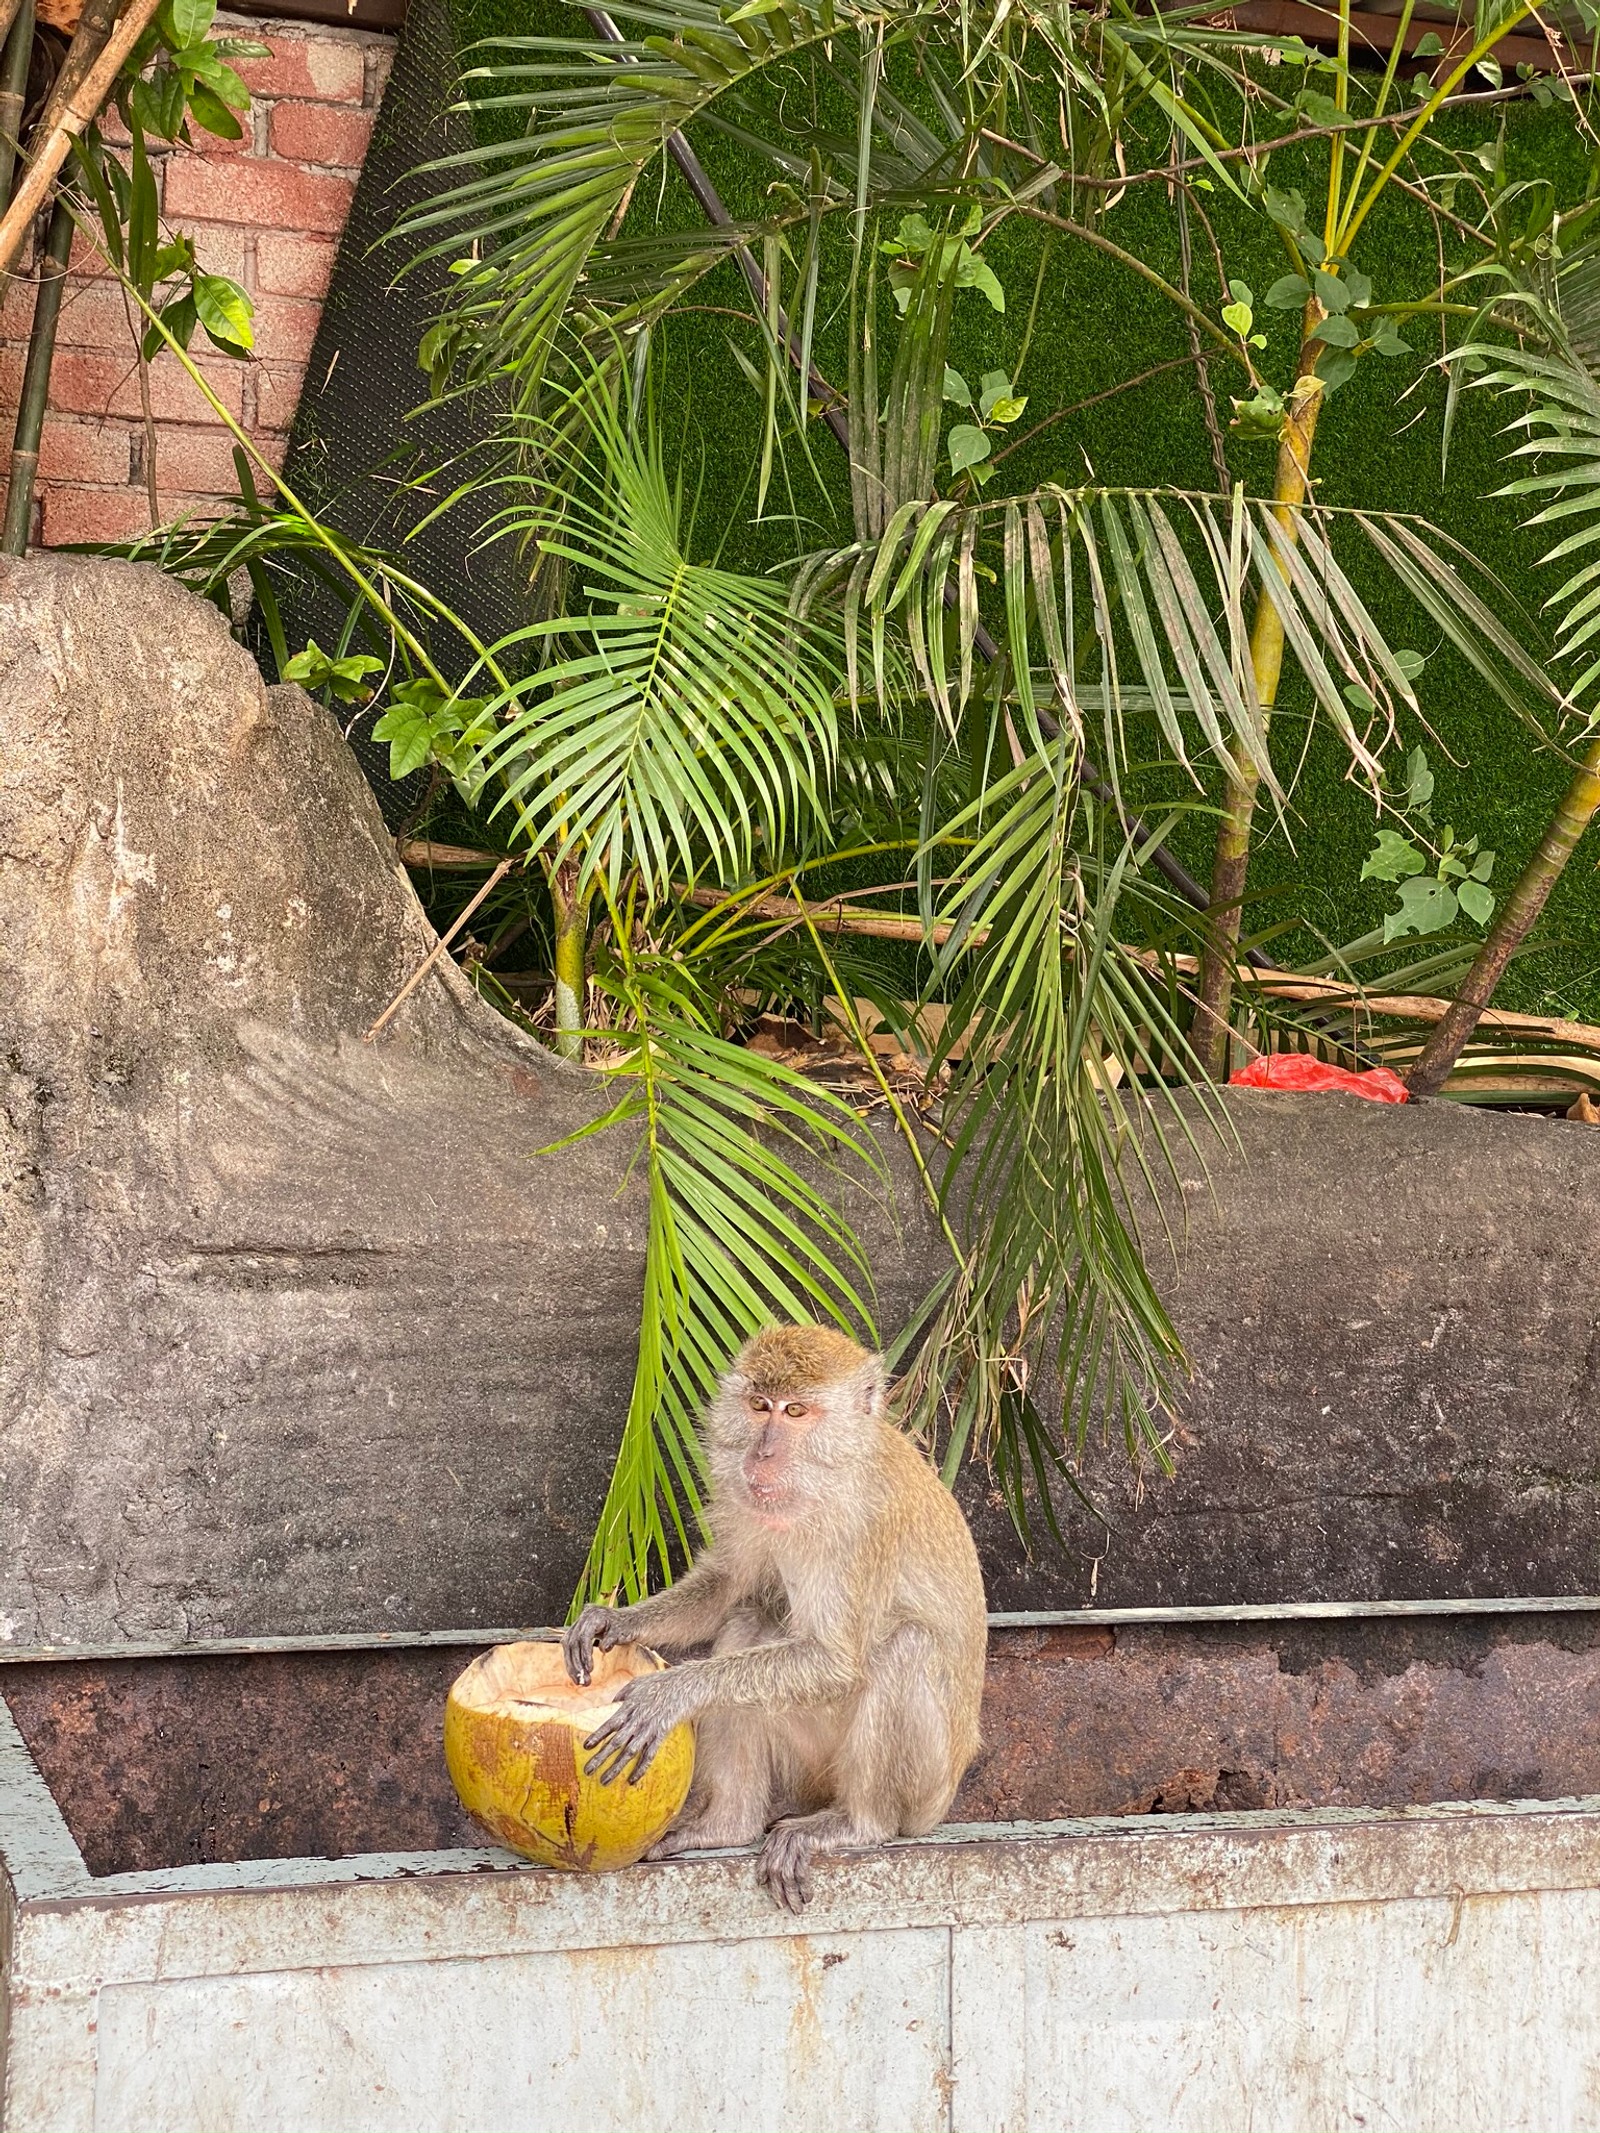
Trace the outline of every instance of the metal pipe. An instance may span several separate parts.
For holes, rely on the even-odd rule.
[[[59,195],[53,208],[40,269],[32,326],[10,461],[6,507],[0,542],[0,555],[23,556],[27,551],[35,486],[61,302],[75,224],[65,197]]]
[[[1600,1594],[1515,1597],[1277,1603],[991,1612],[988,1617],[990,1631],[1067,1627],[1179,1627],[1210,1624],[1284,1624],[1307,1621],[1348,1621],[1600,1613]],[[562,1633],[556,1628],[468,1628],[443,1631],[208,1639],[66,1646],[0,1647],[0,1666],[19,1664],[306,1654],[449,1648],[471,1649],[522,1641],[555,1641]]]

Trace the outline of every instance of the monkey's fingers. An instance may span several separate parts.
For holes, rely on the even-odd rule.
[[[633,1768],[629,1777],[629,1785],[637,1785],[646,1773],[654,1760],[663,1738],[663,1734],[653,1732],[645,1740],[640,1748]]]
[[[625,1710],[618,1708],[584,1743],[585,1749],[591,1751],[584,1774],[598,1776],[604,1784],[613,1783],[644,1745],[637,1722],[631,1722]]]
[[[630,1752],[620,1743],[612,1742],[591,1756],[585,1767],[585,1774],[597,1778],[604,1785],[612,1785],[627,1767]]]
[[[563,1658],[570,1678],[579,1686],[587,1686],[591,1678],[593,1652],[597,1642],[606,1649],[613,1640],[609,1610],[591,1604],[584,1609],[576,1621],[567,1627],[562,1636]]]
[[[770,1836],[761,1856],[758,1869],[759,1877],[779,1906],[798,1916],[811,1899],[814,1887],[810,1845],[804,1838],[788,1834],[780,1828]]]

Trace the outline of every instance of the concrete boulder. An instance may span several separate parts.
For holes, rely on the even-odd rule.
[[[359,772],[330,716],[297,689],[268,689],[217,613],[148,567],[46,556],[0,566],[0,1639],[24,1647],[506,1625],[559,1618],[581,1565],[625,1413],[642,1273],[643,1211],[610,1137],[534,1158],[598,1109],[598,1088],[492,1013],[443,957],[375,1044],[362,1038],[434,939]],[[1600,1585],[1593,1276],[1600,1143],[1582,1127],[1264,1094],[1235,1104],[1241,1146],[1187,1166],[1178,1261],[1162,1269],[1196,1369],[1176,1419],[1177,1478],[1129,1474],[1119,1447],[1092,1447],[1083,1479],[1105,1522],[1062,1499],[1071,1550],[1021,1551],[980,1467],[964,1483],[997,1607],[1593,1590]],[[902,1172],[895,1206],[847,1182],[892,1326],[937,1267],[934,1237]]]

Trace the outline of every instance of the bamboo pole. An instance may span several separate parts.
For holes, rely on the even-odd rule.
[[[51,106],[58,112],[48,131],[41,120],[38,143],[0,225],[0,292],[18,257],[29,226],[46,201],[74,140],[82,135],[98,115],[130,54],[157,12],[159,0],[130,0],[105,44],[76,85]]]
[[[81,87],[107,43],[120,11],[122,0],[85,0],[78,22],[37,124],[36,137],[43,142],[58,123],[69,102]]]
[[[11,0],[10,6],[0,6],[0,16],[6,17],[3,59],[0,59],[0,208],[9,200],[26,104],[27,80],[34,38],[35,18],[34,0]]]
[[[1229,778],[1215,849],[1208,912],[1210,940],[1201,964],[1195,1046],[1212,1081],[1226,1081],[1232,1032],[1230,1022],[1234,974],[1260,777],[1259,768],[1240,758]],[[1322,343],[1310,338],[1326,314],[1314,295],[1305,306],[1298,374],[1278,452],[1273,493],[1274,516],[1287,541],[1298,538],[1298,511],[1310,488],[1310,458],[1324,391],[1315,370]],[[1250,641],[1250,659],[1263,736],[1268,735],[1282,673],[1285,638],[1282,618],[1269,590],[1258,594]]]
[[[16,557],[26,553],[58,322],[75,221],[64,196],[56,200],[40,265],[38,286],[9,469],[9,480],[3,529],[0,533],[0,554]]]

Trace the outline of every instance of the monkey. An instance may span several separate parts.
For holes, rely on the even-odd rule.
[[[798,1914],[813,1895],[812,1854],[931,1831],[944,1817],[977,1747],[987,1639],[986,1603],[977,1552],[962,1512],[924,1457],[887,1416],[884,1362],[841,1333],[813,1325],[778,1325],[749,1340],[720,1381],[706,1420],[710,1540],[679,1582],[634,1606],[587,1606],[563,1635],[564,1662],[575,1684],[589,1681],[594,1649],[639,1641],[674,1652],[710,1645],[710,1653],[626,1684],[617,1709],[586,1742],[588,1774],[637,1783],[669,1731],[687,1719],[697,1722],[696,1774],[683,1813],[647,1857],[763,1841],[758,1877],[780,1906]]]

